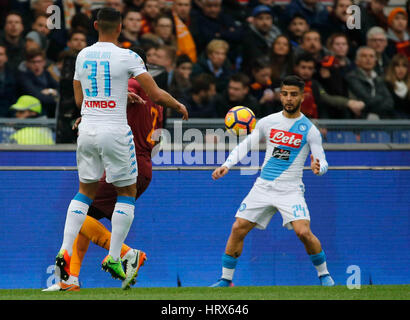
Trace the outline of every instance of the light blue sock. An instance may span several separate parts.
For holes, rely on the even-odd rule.
[[[318,273],[319,278],[322,275],[329,274],[328,270],[327,269],[326,256],[323,250],[320,253],[312,255],[309,255],[310,258]]]
[[[225,253],[222,257],[222,278],[228,280],[232,281],[234,272],[237,264],[237,261],[238,259],[226,254]]]

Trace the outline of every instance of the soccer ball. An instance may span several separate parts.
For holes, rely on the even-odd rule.
[[[242,106],[235,106],[228,111],[225,117],[225,126],[227,131],[233,134],[238,136],[245,135],[251,133],[254,128],[255,128],[256,120],[255,116],[252,110],[246,107]]]

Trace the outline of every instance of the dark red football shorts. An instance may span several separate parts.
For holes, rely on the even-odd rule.
[[[89,209],[88,215],[98,220],[104,217],[111,220],[112,215],[115,205],[117,201],[117,194],[115,188],[112,184],[105,182],[105,173],[100,180],[95,199]],[[152,164],[150,154],[137,154],[138,173],[137,182],[137,190],[136,199],[138,199],[145,191],[148,187],[151,181],[152,177]]]

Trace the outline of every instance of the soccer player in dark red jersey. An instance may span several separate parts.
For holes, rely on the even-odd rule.
[[[163,107],[152,102],[141,87],[136,79],[130,78],[128,84],[129,98],[134,96],[137,102],[129,103],[127,107],[127,114],[128,124],[132,130],[138,171],[136,200],[140,197],[150,184],[152,177],[152,171],[151,152],[156,143],[152,138],[152,136],[155,130],[162,128],[163,124]],[[111,220],[113,211],[117,197],[116,191],[113,185],[106,182],[105,175],[100,179],[97,193],[95,198],[89,209],[88,214],[76,239],[73,246],[73,252],[70,264],[70,276],[67,281],[62,281],[42,291],[80,291],[79,279],[78,280],[82,262],[89,245],[90,241],[108,250],[110,246],[111,234],[99,220],[104,217]],[[121,256],[126,274],[126,278],[122,283],[122,288],[126,289],[136,282],[135,279],[139,269],[144,263],[146,259],[146,255],[143,251],[131,248],[124,243],[121,249]],[[134,49],[145,61],[145,55],[139,50],[135,48]],[[79,120],[76,124],[78,127]]]

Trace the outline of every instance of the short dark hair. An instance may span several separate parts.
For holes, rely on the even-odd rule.
[[[270,68],[270,62],[268,57],[266,56],[262,56],[257,58],[252,62],[252,71],[257,72],[261,70],[262,69],[266,68]]]
[[[108,7],[104,7],[98,11],[97,18],[99,29],[103,32],[113,32],[121,22],[122,18],[120,12],[112,8]]]
[[[46,54],[44,50],[40,48],[33,48],[26,51],[25,56],[26,61],[29,61],[33,59],[38,56],[40,56],[44,59],[46,58]]]
[[[23,16],[19,11],[14,10],[10,11],[5,15],[4,23],[10,15],[15,15],[20,17],[21,19],[22,24],[23,22]]]
[[[301,40],[302,38],[302,43],[305,39],[306,35],[310,33],[314,33],[318,34],[321,39],[321,34],[318,30],[314,29],[310,29],[306,31],[302,34]]]
[[[178,67],[182,64],[185,63],[189,63],[193,64],[193,63],[189,56],[185,54],[181,54],[183,55],[179,55],[176,60],[176,67]]]
[[[236,73],[231,76],[229,80],[235,82],[239,82],[245,87],[246,87],[250,85],[250,79],[246,74],[242,73]]]
[[[295,66],[301,64],[299,63],[303,61],[306,62],[314,62],[312,63],[316,64],[315,57],[314,59],[313,55],[307,52],[304,52],[296,56],[295,62]]]
[[[305,83],[303,80],[303,79],[296,75],[289,75],[284,78],[281,83],[281,88],[284,86],[295,86],[299,88],[302,93],[304,91]]]
[[[74,29],[70,31],[68,36],[68,40],[71,40],[75,34],[82,34],[85,38],[86,40],[87,38],[87,34],[83,31],[78,29]]]
[[[150,39],[140,39],[140,47],[146,52],[147,52],[153,48],[158,49],[160,46],[157,42],[153,41]]]
[[[203,73],[198,75],[192,79],[192,85],[191,92],[195,94],[196,94],[203,90],[207,91],[210,89],[211,85],[216,83],[215,79],[212,75],[205,73]]]
[[[307,20],[305,16],[298,12],[296,12],[291,18],[289,21],[289,24],[295,19],[297,18],[305,20],[307,23]]]

